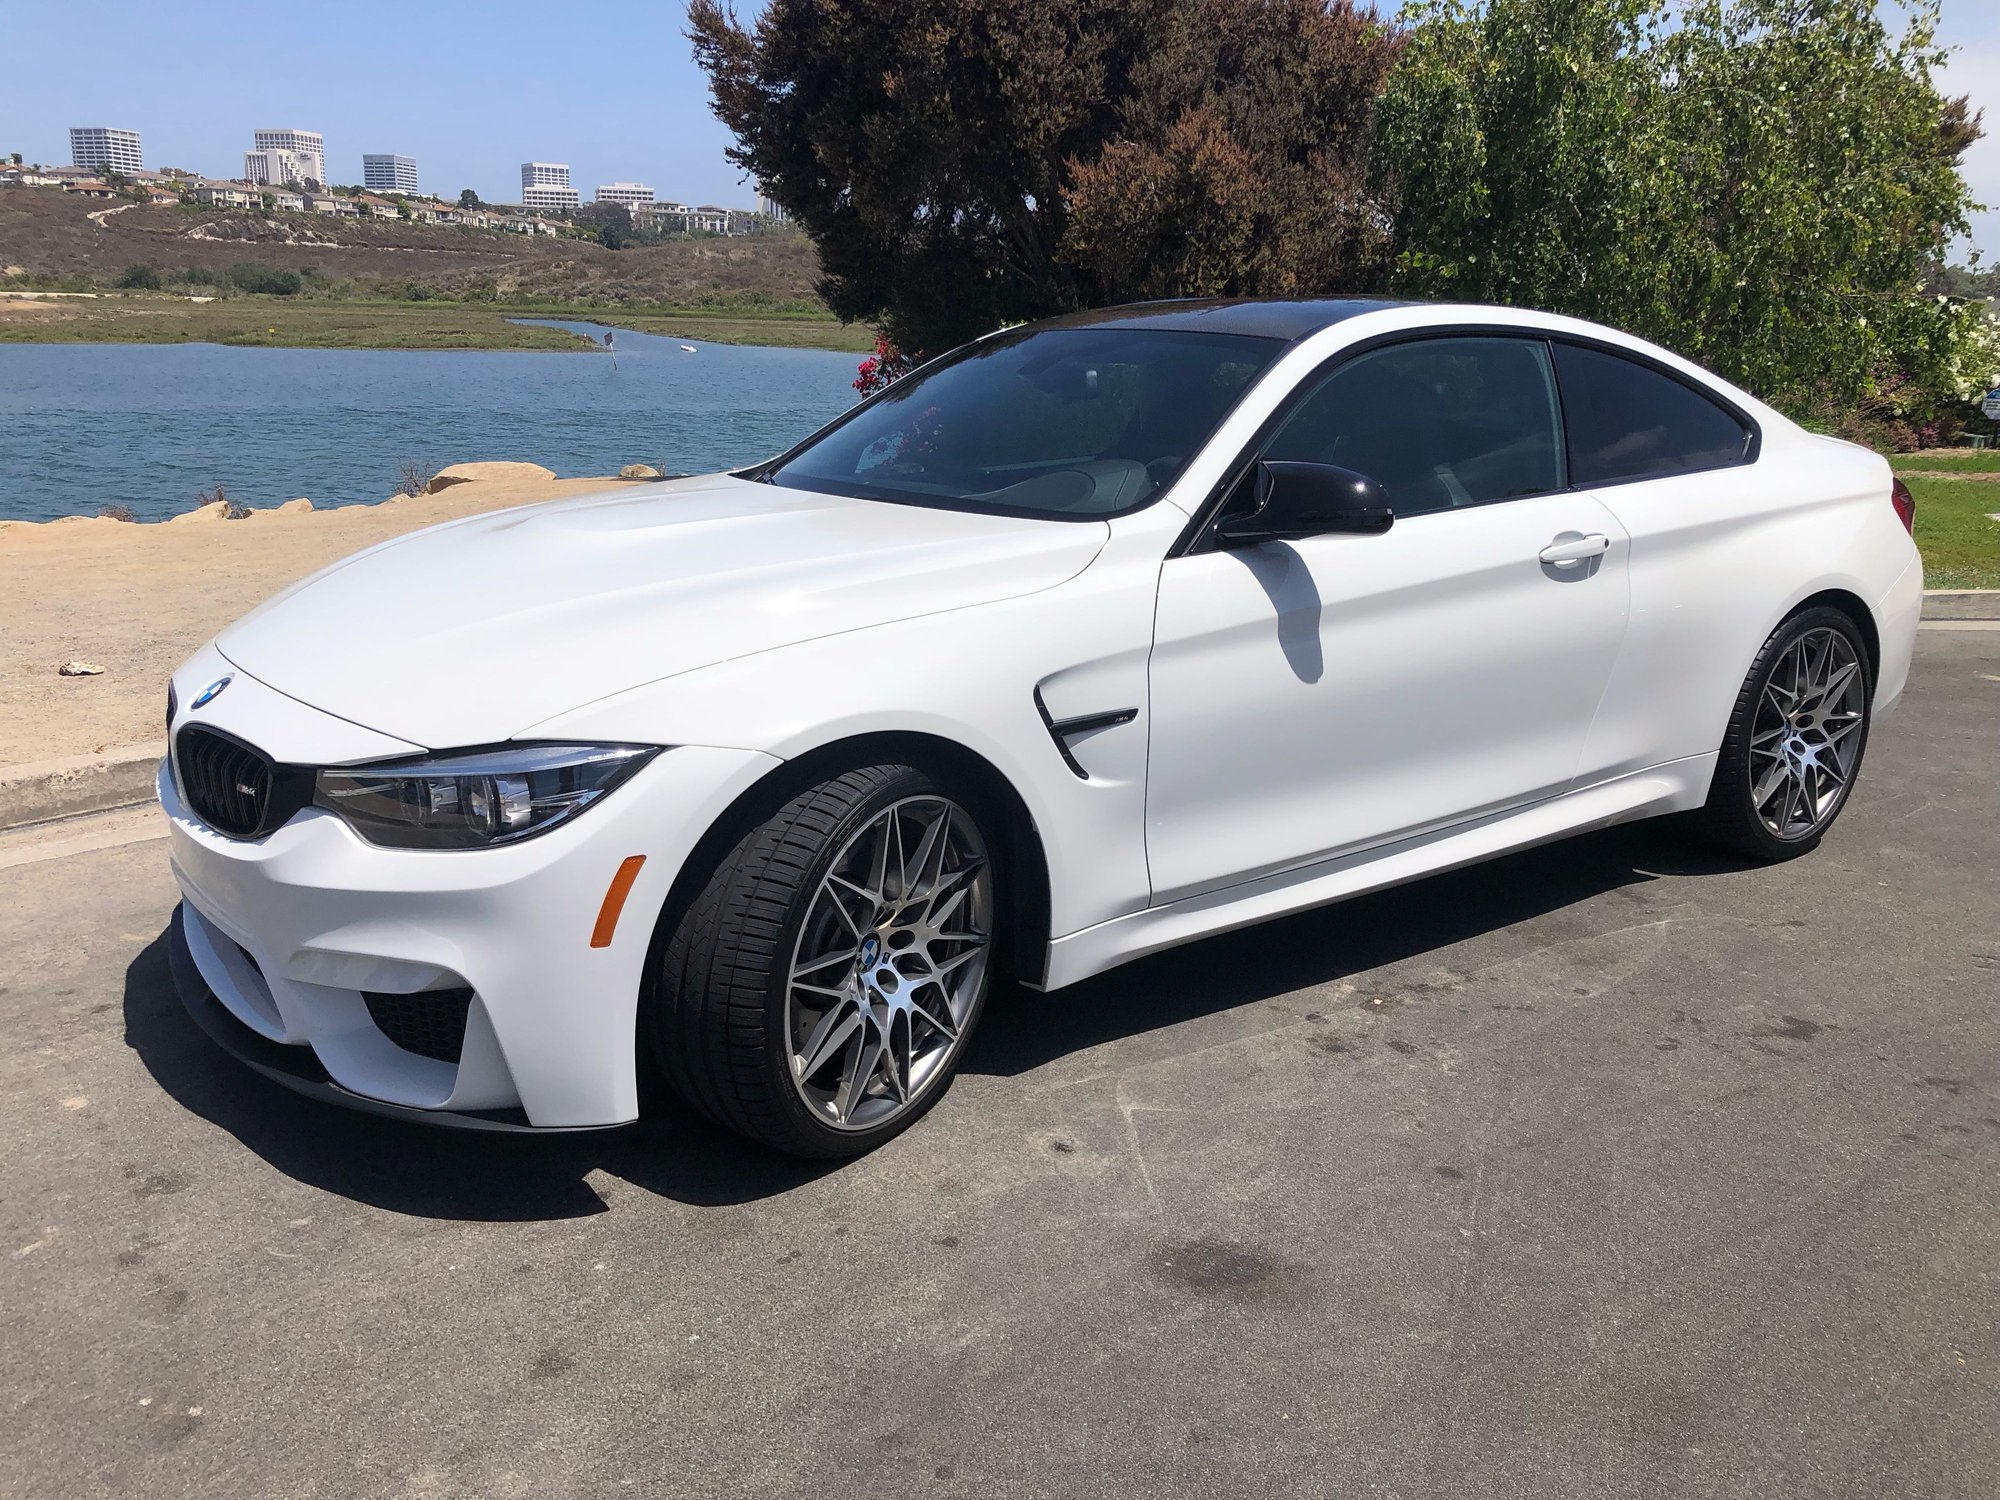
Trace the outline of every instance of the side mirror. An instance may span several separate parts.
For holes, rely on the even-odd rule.
[[[1335,465],[1261,460],[1255,468],[1255,507],[1248,512],[1221,519],[1216,534],[1225,541],[1246,543],[1300,539],[1331,533],[1377,534],[1388,530],[1394,521],[1393,507],[1381,485],[1366,476]]]

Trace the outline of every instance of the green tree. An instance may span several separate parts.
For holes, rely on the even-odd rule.
[[[458,202],[461,208],[469,210],[476,209],[481,206],[481,200],[474,189],[468,187],[463,189],[458,196]]]
[[[124,269],[116,284],[121,289],[157,290],[161,287],[162,279],[157,269],[147,263],[135,263]]]
[[[1887,33],[1871,0],[1458,0],[1422,0],[1404,13],[1411,39],[1379,105],[1375,181],[1394,211],[1398,286],[1416,294],[1530,305],[1596,319],[1659,340],[1801,415],[1829,420],[1892,386],[1911,398],[1946,405],[1993,372],[1982,310],[1923,290],[1970,205],[1957,157],[1978,136],[1978,118],[1936,89],[1935,0],[1918,0],[1900,37]]]
[[[820,293],[842,319],[878,322],[903,350],[936,350],[1002,324],[1129,296],[1192,291],[1324,291],[1362,274],[1382,239],[1382,218],[1366,203],[1366,110],[1395,52],[1395,36],[1345,0],[771,0],[752,31],[713,0],[694,0],[690,35],[713,88],[716,113],[738,137],[731,155],[816,243],[823,270]]]
[[[246,292],[280,296],[294,296],[302,289],[302,279],[297,271],[254,261],[247,261],[234,264],[228,272],[228,280],[239,289]]]
[[[632,217],[627,206],[614,202],[596,202],[576,208],[571,215],[572,221],[587,230],[607,248],[620,249],[634,240]]]

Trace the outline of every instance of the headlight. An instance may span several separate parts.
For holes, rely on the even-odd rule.
[[[416,849],[486,848],[542,833],[579,813],[659,753],[659,747],[612,745],[538,744],[450,754],[433,758],[318,771],[313,803],[340,815],[364,840],[380,846]]]

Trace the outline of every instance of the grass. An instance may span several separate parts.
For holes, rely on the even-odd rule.
[[[627,313],[602,307],[540,303],[517,307],[481,303],[357,301],[238,296],[202,304],[164,295],[109,295],[91,299],[0,301],[0,342],[218,343],[232,346],[382,349],[579,350],[589,341],[560,329],[516,324],[510,318],[527,317],[598,321],[646,332],[717,342],[861,351],[872,346],[872,334],[860,327],[845,327],[828,315],[712,309]]]
[[[844,325],[827,315],[771,314],[699,311],[630,314],[599,309],[580,309],[560,316],[593,321],[645,333],[739,344],[812,348],[861,353],[874,348],[874,330],[860,324]]]
[[[1987,481],[1913,478],[1906,481],[1916,499],[1915,538],[1924,561],[1926,587],[1950,589],[2000,588],[2000,524],[1989,517],[2000,510],[2000,485]]]
[[[1894,455],[1892,461],[1896,471],[1904,472],[2000,473],[2000,451],[1929,452]]]
[[[175,297],[135,296],[64,300],[45,311],[17,303],[0,305],[0,342],[212,343],[256,347],[407,349],[584,349],[585,341],[560,329],[512,325],[504,312],[484,305],[327,302],[244,296],[202,304]]]

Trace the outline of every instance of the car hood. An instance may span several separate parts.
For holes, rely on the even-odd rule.
[[[780,646],[1047,589],[1079,573],[1105,544],[1105,523],[1027,520],[807,493],[719,475],[563,500],[449,522],[369,549],[295,585],[224,631],[216,646],[237,668],[290,696],[371,729],[435,749],[498,742],[565,710],[666,677]]]

